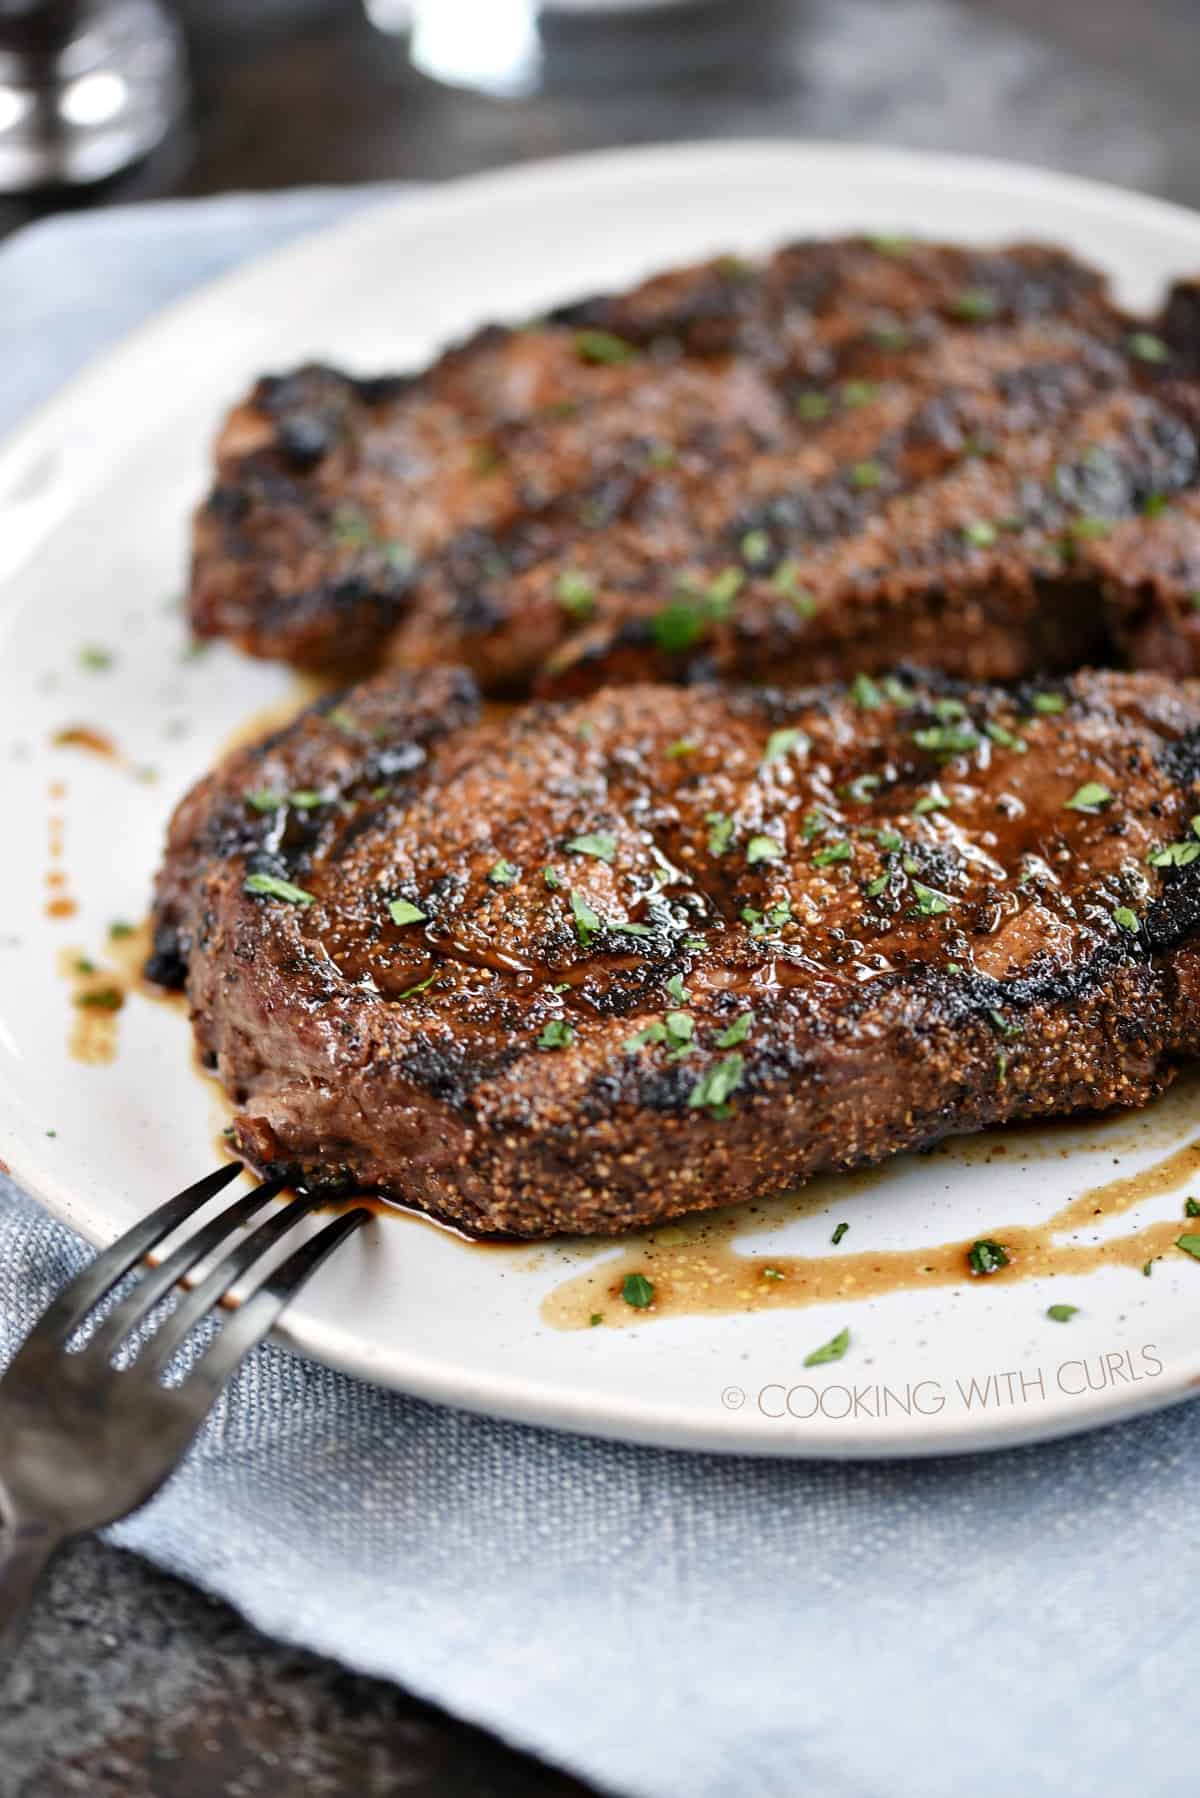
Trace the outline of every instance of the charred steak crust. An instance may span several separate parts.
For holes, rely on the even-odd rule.
[[[253,653],[322,668],[464,662],[491,693],[579,693],[616,680],[729,678],[814,681],[916,660],[973,679],[1004,679],[1118,658],[1184,673],[1200,668],[1200,310],[1195,283],[1176,286],[1159,321],[1134,320],[1111,304],[1102,276],[1057,250],[1030,245],[990,251],[858,238],[795,243],[758,265],[727,257],[660,276],[627,293],[578,303],[523,329],[488,328],[411,379],[365,381],[319,366],[263,380],[226,423],[217,450],[217,485],[197,517],[190,617],[200,636],[229,635]]]
[[[176,810],[157,894],[157,977],[185,981],[200,1048],[238,1103],[238,1145],[257,1164],[318,1185],[370,1187],[479,1231],[531,1236],[621,1230],[694,1209],[764,1196],[794,1183],[1008,1119],[1147,1102],[1200,1034],[1200,686],[1150,675],[1085,674],[1004,692],[914,672],[799,693],[638,684],[482,719],[467,675],[380,676],[224,762]]]

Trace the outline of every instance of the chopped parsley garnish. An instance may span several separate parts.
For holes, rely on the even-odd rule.
[[[988,722],[985,726],[986,733],[990,740],[1000,746],[1008,748],[1020,753],[1025,753],[1028,747],[1024,740],[1005,727],[995,722]]]
[[[867,883],[864,890],[867,898],[878,898],[887,889],[891,877],[890,872],[886,870]]]
[[[554,890],[561,889],[562,881],[556,870],[551,866],[545,866],[542,871],[543,882],[547,889]]]
[[[345,707],[337,706],[324,715],[327,721],[341,731],[349,733],[357,731],[358,725],[352,714]]]
[[[1136,913],[1128,907],[1121,906],[1114,909],[1112,913],[1113,921],[1122,929],[1128,932],[1135,933],[1139,930],[1140,924]]]
[[[612,931],[620,933],[643,937],[651,936],[655,934],[653,926],[627,920],[608,919],[607,928]]]
[[[729,1027],[714,1039],[718,1048],[731,1048],[747,1039],[754,1022],[754,1015],[752,1011],[745,1011]]]
[[[648,461],[651,466],[660,469],[666,469],[674,467],[679,457],[674,446],[666,442],[658,441],[650,445],[647,454]]]
[[[749,840],[746,847],[746,859],[748,865],[753,866],[763,862],[776,861],[782,859],[784,852],[783,846],[773,837],[766,835],[754,835]]]
[[[742,1086],[744,1071],[744,1057],[735,1051],[710,1068],[698,1079],[689,1096],[688,1106],[695,1109],[706,1107],[721,1115],[731,1094]]]
[[[294,808],[302,811],[312,809],[331,802],[327,796],[315,790],[305,789],[291,791],[287,795],[287,802]]]
[[[732,565],[722,570],[710,583],[706,591],[706,596],[712,616],[718,618],[726,617],[733,602],[745,581],[745,573],[740,569]]]
[[[980,1239],[973,1243],[967,1254],[967,1259],[970,1272],[975,1276],[990,1275],[1010,1264],[1010,1258],[1005,1247],[993,1239]]]
[[[599,916],[579,893],[572,890],[569,896],[578,942],[584,947],[588,947],[594,936],[602,927],[602,921]]]
[[[856,777],[838,789],[840,796],[856,803],[867,803],[871,795],[882,785],[882,777],[877,774],[867,773]]]
[[[563,1048],[570,1046],[574,1039],[574,1031],[571,1025],[562,1019],[551,1019],[544,1026],[537,1040],[539,1047],[548,1049]]]
[[[776,592],[788,599],[799,615],[808,620],[815,614],[816,602],[812,593],[800,583],[800,564],[793,559],[784,559],[775,572],[770,583]]]
[[[950,799],[940,788],[935,786],[931,791],[920,798],[913,804],[912,811],[915,816],[925,815],[935,811],[949,809],[952,803]]]
[[[1184,1210],[1186,1215],[1190,1217],[1200,1217],[1200,1203],[1194,1198],[1189,1196],[1185,1201]]]
[[[266,873],[252,873],[244,881],[244,890],[253,894],[279,898],[302,907],[314,903],[314,896],[293,883]]]
[[[402,1001],[419,994],[431,987],[441,974],[441,969],[435,968],[426,978],[401,992],[398,997]]]
[[[998,533],[996,526],[986,521],[971,521],[964,528],[964,535],[974,547],[983,548],[991,547],[997,540]]]
[[[284,803],[283,795],[269,790],[259,790],[246,795],[246,803],[258,812],[266,814],[279,809]]]
[[[975,731],[967,727],[958,728],[947,725],[920,728],[912,734],[918,747],[943,755],[953,755],[968,752],[979,746],[980,739]]]
[[[740,549],[743,560],[753,566],[758,566],[770,560],[772,546],[769,535],[763,529],[751,529],[741,539]]]
[[[1187,867],[1200,857],[1200,841],[1191,840],[1169,844],[1155,850],[1147,858],[1148,864],[1155,867]]]
[[[115,941],[126,939],[134,935],[134,926],[126,921],[122,920],[115,920],[109,924],[108,933],[110,940]]]
[[[566,850],[578,854],[590,856],[611,864],[614,860],[616,849],[616,837],[606,833],[587,833],[570,840],[565,844]]]
[[[491,885],[505,887],[514,883],[519,875],[519,869],[505,858],[501,856],[489,871],[487,878]]]
[[[813,390],[799,394],[794,403],[794,408],[798,417],[807,422],[819,422],[827,418],[832,408],[832,402],[827,394]]]
[[[664,1016],[665,1036],[673,1051],[670,1060],[680,1059],[691,1052],[694,1033],[694,1021],[689,1013],[682,1011],[671,1011]]]
[[[1095,812],[1109,805],[1114,800],[1114,793],[1100,782],[1087,782],[1080,786],[1072,796],[1064,804],[1064,808],[1085,812]]]
[[[651,1044],[666,1041],[666,1026],[662,1022],[654,1021],[632,1036],[623,1043],[623,1049],[626,1054],[636,1053],[642,1048]]]
[[[1078,1312],[1079,1307],[1061,1302],[1048,1306],[1046,1315],[1050,1320],[1061,1323],[1069,1322]]]
[[[851,468],[849,477],[851,485],[858,490],[868,490],[877,487],[883,478],[883,469],[877,461],[865,460],[857,463]]]
[[[801,729],[794,727],[775,729],[768,737],[762,760],[764,765],[783,759],[795,749],[801,747],[806,750],[810,741]]]
[[[1012,1024],[1006,1020],[1002,1011],[994,1007],[989,1009],[988,1016],[993,1025],[1000,1034],[1005,1037],[1012,1037],[1022,1034],[1022,1027],[1018,1024]]]
[[[679,759],[693,753],[698,749],[699,745],[695,739],[682,738],[674,741],[667,746],[665,753],[668,759]]]
[[[881,348],[889,350],[901,350],[907,347],[909,340],[909,333],[902,324],[894,320],[880,320],[871,327],[871,335],[875,343]]]
[[[651,628],[657,647],[669,653],[678,653],[692,647],[703,635],[710,618],[707,606],[701,597],[680,593],[655,614],[651,622]]]
[[[678,1004],[682,1005],[690,1000],[691,994],[685,985],[683,975],[678,973],[669,978],[665,984],[665,989],[670,997]]]
[[[77,993],[74,1001],[77,1006],[85,1008],[112,1011],[120,1010],[124,1002],[124,995],[118,987],[108,986]]]
[[[932,710],[941,722],[948,723],[960,721],[966,716],[966,706],[962,701],[952,697],[939,697],[932,702]]]
[[[602,1324],[603,1320],[603,1313],[595,1312],[590,1314],[589,1321],[589,1327],[596,1327]]]
[[[950,310],[958,318],[972,322],[983,322],[996,316],[997,307],[995,299],[987,290],[979,288],[969,288],[961,291],[951,303]]]
[[[1169,359],[1169,349],[1162,339],[1147,331],[1136,331],[1128,338],[1128,346],[1130,353],[1137,359],[1154,364],[1161,364]]]
[[[901,849],[903,840],[899,833],[889,829],[880,829],[876,834],[876,840],[882,850],[889,853],[897,852]]]
[[[833,1338],[804,1357],[803,1366],[812,1367],[840,1361],[847,1353],[850,1342],[850,1332],[848,1327],[838,1332]]]
[[[1042,715],[1057,714],[1063,712],[1066,706],[1066,698],[1063,694],[1046,692],[1034,695],[1032,703],[1034,712]]]
[[[1109,535],[1113,528],[1113,521],[1099,516],[1086,515],[1073,520],[1067,528],[1071,538],[1082,541],[1103,538]]]
[[[614,366],[624,364],[633,359],[637,353],[633,345],[616,335],[602,330],[589,329],[577,332],[575,338],[576,351],[581,360],[591,363]]]
[[[555,596],[559,604],[572,616],[582,618],[589,616],[594,607],[595,591],[593,583],[586,575],[574,570],[567,570],[560,574],[555,584]]]
[[[851,843],[844,838],[814,852],[812,860],[814,866],[822,867],[836,863],[850,861],[853,857],[853,849]]]
[[[864,380],[848,380],[841,386],[841,397],[844,405],[853,409],[872,402],[879,394],[878,384]]]
[[[913,878],[912,889],[917,902],[917,909],[923,916],[934,916],[950,911],[950,902],[942,895]]]
[[[838,1245],[847,1233],[850,1227],[848,1222],[842,1221],[837,1225],[832,1234],[831,1238],[831,1242],[834,1246]]]
[[[78,659],[81,667],[90,672],[99,672],[108,670],[113,666],[114,660],[113,653],[107,649],[96,645],[85,645],[78,651]]]
[[[413,923],[426,921],[426,915],[420,908],[403,898],[395,898],[388,903],[388,910],[394,923],[400,927]]]
[[[654,1284],[643,1274],[639,1272],[626,1275],[622,1281],[621,1296],[627,1304],[636,1309],[645,1309],[651,1305],[654,1295]]]
[[[1194,1258],[1200,1260],[1200,1235],[1185,1233],[1176,1239],[1175,1246]]]
[[[1162,515],[1169,507],[1171,499],[1165,494],[1155,492],[1148,494],[1141,507],[1142,515],[1149,519],[1154,519]]]
[[[710,826],[707,847],[710,854],[716,856],[724,854],[730,846],[734,829],[733,819],[727,815],[715,812],[706,813],[704,822]]]
[[[870,246],[879,254],[900,258],[907,256],[912,248],[912,239],[906,234],[876,234],[868,239]]]
[[[864,710],[873,710],[880,709],[883,703],[883,697],[876,682],[864,673],[859,672],[854,678],[849,689],[850,697],[856,706]]]
[[[781,1270],[769,1266],[763,1268],[761,1276],[764,1279],[776,1281],[786,1278]]]

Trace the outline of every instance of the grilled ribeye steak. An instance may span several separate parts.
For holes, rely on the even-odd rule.
[[[1113,307],[1101,276],[1057,250],[1027,246],[988,251],[854,239],[797,243],[757,266],[726,258],[657,278],[624,295],[583,302],[524,329],[489,328],[415,377],[361,380],[318,366],[263,380],[230,418],[219,441],[217,485],[197,518],[190,616],[200,636],[228,635],[254,653],[325,669],[390,660],[408,667],[465,662],[492,693],[578,693],[615,680],[725,677],[807,682],[885,668],[906,657],[973,679],[1005,679],[1119,658],[1184,673],[1200,665],[1200,289],[1180,284],[1158,321],[1137,321]]]
[[[469,676],[442,669],[426,677],[380,676],[227,760],[179,805],[157,891],[154,978],[186,986],[200,1047],[238,1103],[238,1145],[257,1165],[335,1187],[363,1184],[484,1233],[610,1232],[698,1208],[739,1201],[1008,1119],[1146,1103],[1200,1037],[1200,686],[1149,675],[1088,674],[1007,693],[916,673],[797,693],[639,684],[481,719]]]

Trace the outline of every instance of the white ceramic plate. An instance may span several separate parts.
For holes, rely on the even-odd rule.
[[[1200,270],[1200,217],[1100,186],[982,162],[835,146],[737,144],[604,154],[466,182],[375,210],[249,267],[172,309],[65,391],[0,453],[0,743],[7,851],[0,925],[0,1154],[21,1183],[97,1244],[214,1162],[214,1104],[180,1011],[135,995],[122,1014],[115,1062],[83,1067],[67,1053],[72,993],[55,968],[65,946],[103,957],[108,920],[142,917],[170,806],[247,716],[289,694],[289,676],[220,648],[189,662],[179,610],[188,510],[206,486],[208,445],[221,412],[256,372],[317,355],[366,371],[420,362],[441,342],[490,317],[514,317],[715,249],[760,250],[796,234],[902,230],[973,241],[1056,239],[1108,268],[1123,300],[1150,305],[1170,276]],[[1199,1267],[1179,1253],[1158,1262],[1150,1279],[1117,1267],[1072,1280],[954,1286],[801,1310],[642,1321],[632,1328],[554,1332],[539,1320],[542,1297],[579,1263],[580,1250],[478,1251],[404,1218],[382,1218],[327,1268],[287,1318],[286,1340],[327,1361],[433,1399],[588,1432],[687,1446],[816,1456],[950,1451],[1065,1432],[1181,1398],[1200,1380]],[[821,1204],[752,1246],[828,1254],[832,1219],[850,1220],[849,1248],[908,1249],[1044,1218],[1091,1184],[1153,1161],[1189,1139],[1191,1100],[1183,1090],[1140,1119],[1019,1134],[992,1159],[962,1148],[897,1163],[876,1184],[829,1183]],[[45,916],[48,815],[63,815],[62,869],[81,908],[68,922]],[[51,744],[53,732],[72,723],[100,727],[116,738],[124,764]],[[852,1350],[840,1364],[806,1371],[803,1355],[848,1323]],[[1185,1187],[1147,1201],[1138,1217],[1179,1217]],[[116,665],[101,674],[79,665],[83,644],[114,648]],[[1069,1326],[1046,1320],[1050,1299],[1081,1307]]]

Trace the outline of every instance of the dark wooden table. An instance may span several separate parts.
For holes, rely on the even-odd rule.
[[[594,80],[508,103],[436,87],[408,69],[402,45],[376,36],[351,0],[179,0],[189,39],[194,102],[188,123],[142,167],[88,194],[0,202],[0,235],[49,210],[231,189],[449,176],[510,162],[614,144],[740,135],[841,137],[1001,154],[1093,174],[1200,206],[1200,140],[1194,128],[1199,14],[1188,0],[874,0],[733,0],[718,58],[701,51],[686,70],[648,75],[645,57],[625,81]],[[112,1548],[86,1542],[61,1561],[13,1687],[0,1701],[0,1798],[378,1798],[399,1792],[422,1798],[565,1798],[586,1788],[390,1687],[262,1640],[228,1610]]]

